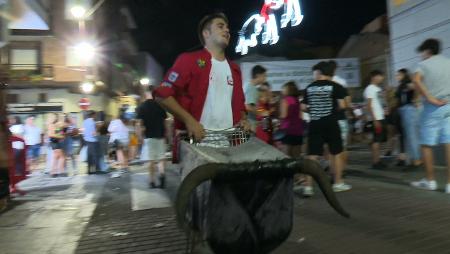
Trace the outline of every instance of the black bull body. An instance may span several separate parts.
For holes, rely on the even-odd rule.
[[[181,143],[181,163],[183,175],[181,184],[178,190],[175,207],[179,225],[185,229],[190,235],[194,234],[207,241],[211,251],[218,254],[233,253],[261,254],[271,252],[287,239],[291,231],[293,223],[293,205],[294,201],[293,186],[293,175],[299,173],[306,174],[312,176],[319,186],[330,205],[340,214],[345,217],[349,217],[348,213],[342,208],[332,190],[329,180],[317,162],[305,159],[297,160],[289,158],[273,147],[254,139],[250,139],[247,143],[236,147],[224,148],[196,147],[185,142]]]

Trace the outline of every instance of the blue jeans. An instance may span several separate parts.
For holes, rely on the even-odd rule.
[[[418,140],[419,134],[419,118],[420,110],[413,105],[406,105],[399,108],[401,117],[405,140],[406,152],[411,160],[420,160],[421,158],[419,139]]]
[[[420,139],[422,145],[430,146],[434,146],[440,144],[450,144],[450,103],[439,107],[428,103],[424,103],[424,107],[421,118]]]

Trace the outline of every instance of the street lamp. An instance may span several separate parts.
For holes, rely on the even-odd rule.
[[[151,84],[150,83],[150,79],[145,77],[146,78],[141,78],[140,80],[140,84],[144,86]]]
[[[91,82],[86,81],[88,82],[83,82],[81,85],[81,90],[85,93],[87,94],[92,92],[94,89],[94,84]]]
[[[78,5],[74,5],[70,10],[71,13],[75,19],[80,20],[84,19],[86,13],[86,9],[82,6]]]
[[[77,54],[78,58],[84,61],[91,61],[95,55],[96,49],[91,43],[87,42],[80,42],[79,44],[75,45],[74,50],[75,48],[75,53]]]

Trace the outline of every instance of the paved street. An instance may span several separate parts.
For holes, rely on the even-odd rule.
[[[27,195],[14,199],[12,207],[0,216],[0,245],[4,254],[48,253],[184,253],[186,240],[184,234],[177,228],[170,202],[176,190],[176,185],[179,180],[176,169],[171,167],[167,191],[149,190],[146,185],[145,167],[137,165],[130,172],[119,178],[111,178],[107,175],[88,176],[84,175],[58,179],[50,179],[45,176],[34,177],[21,184],[30,190]],[[337,194],[343,205],[353,216],[349,219],[342,218],[329,207],[317,188],[315,197],[307,199],[298,197],[295,201],[295,215],[293,231],[288,240],[274,254],[305,253],[450,253],[450,241],[447,230],[450,226],[450,196],[441,192],[430,192],[411,189],[408,182],[424,175],[421,171],[408,171],[393,167],[385,171],[368,170],[369,152],[364,150],[353,152],[346,180],[354,186],[353,191]],[[445,173],[441,168],[438,173],[442,180]]]

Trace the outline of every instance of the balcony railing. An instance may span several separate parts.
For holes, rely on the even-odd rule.
[[[31,64],[10,64],[6,66],[8,71],[9,80],[14,81],[19,81],[36,82],[48,80],[53,80],[53,65]]]

